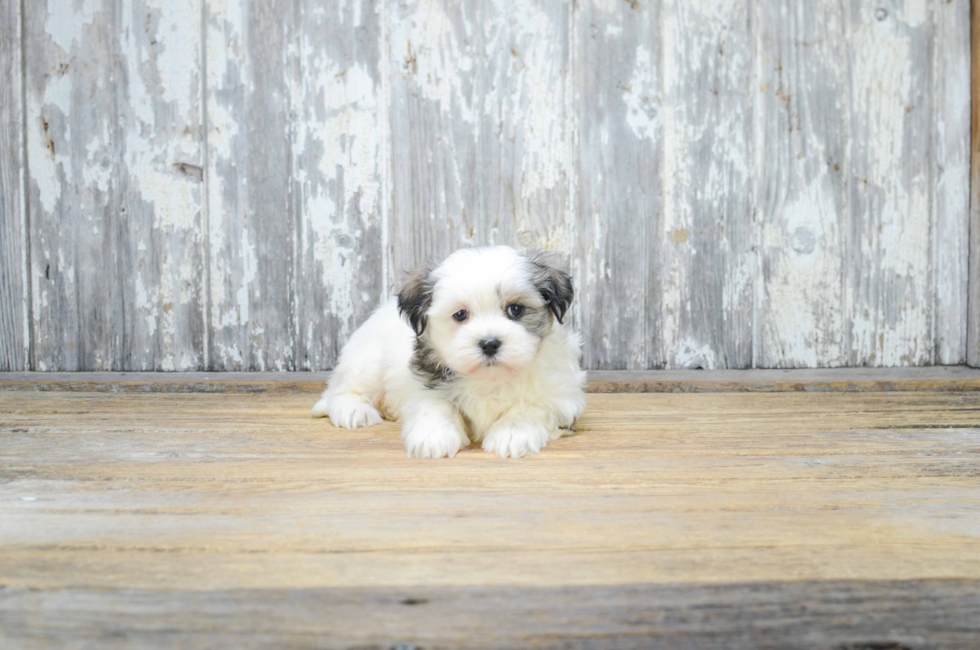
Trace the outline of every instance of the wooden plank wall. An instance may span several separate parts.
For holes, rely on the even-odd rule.
[[[27,228],[24,190],[25,170],[23,131],[23,108],[21,14],[20,1],[2,0],[0,4],[0,369],[17,370],[27,369],[30,355],[29,317],[28,312],[30,301],[27,292],[30,283],[25,282]]]
[[[968,321],[967,344],[967,363],[975,367],[980,367],[980,7],[978,1],[974,0],[971,4],[971,32],[972,42],[978,45],[971,48],[972,54],[971,153],[971,170],[970,183],[971,193],[970,216],[970,260],[968,286]]]
[[[203,168],[205,157],[201,72],[202,0],[154,0],[139,2],[53,0],[24,3],[26,113],[31,255],[33,366],[36,370],[75,369],[126,370],[136,368],[170,370],[203,366],[204,310]]]
[[[970,133],[970,0],[803,0],[530,0],[345,0],[330,4],[307,0],[0,0],[0,336],[0,369],[73,370],[282,370],[330,368],[346,339],[413,264],[462,246],[494,242],[556,250],[575,273],[579,296],[571,317],[584,333],[586,366],[604,369],[889,366],[963,363],[979,343],[975,332],[968,346]]]

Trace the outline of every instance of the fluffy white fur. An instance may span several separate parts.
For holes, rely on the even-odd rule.
[[[409,456],[425,458],[451,457],[472,443],[503,457],[517,457],[539,452],[549,442],[569,433],[585,406],[585,372],[580,369],[580,336],[558,320],[571,300],[571,279],[538,255],[524,255],[506,246],[459,250],[434,269],[414,272],[400,295],[381,306],[346,344],[326,390],[312,410],[315,417],[329,416],[335,425],[352,429],[377,424],[384,418],[403,421],[402,434]],[[501,342],[498,353],[490,359],[479,343],[493,338]],[[508,314],[508,307],[517,303],[526,311],[520,319]],[[453,317],[462,310],[468,315],[463,323]]]

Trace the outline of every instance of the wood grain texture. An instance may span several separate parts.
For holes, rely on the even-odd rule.
[[[207,110],[208,123],[209,307],[210,347],[208,354],[211,370],[283,370],[295,368],[296,233],[298,225],[293,178],[303,179],[293,167],[291,143],[292,111],[302,108],[291,104],[292,58],[296,44],[292,42],[296,5],[292,1],[252,2],[245,0],[231,0],[206,4]]]
[[[23,75],[21,3],[17,0],[1,0],[0,5],[0,371],[23,370],[29,367],[30,333],[28,308],[29,280],[27,273],[27,232],[24,184],[25,154],[24,150]]]
[[[780,629],[811,632],[797,645],[890,640],[911,647],[960,647],[975,631],[980,564],[976,562],[980,393],[592,395],[577,436],[559,440],[531,459],[505,460],[466,450],[452,460],[425,462],[406,458],[394,424],[350,432],[309,417],[310,395],[124,395],[0,392],[0,635],[28,646],[44,635],[88,641],[119,631],[135,646],[167,643],[184,634],[193,648],[223,631],[248,636],[255,647],[279,645],[292,634],[301,647],[401,641],[406,607],[420,617],[410,639],[466,639],[483,629],[497,629],[486,647],[547,647],[563,634],[596,644],[603,631],[637,648],[644,635],[686,634],[742,632],[744,643],[770,640]],[[458,603],[451,616],[437,604]],[[506,626],[493,617],[513,611]]]
[[[0,636],[12,649],[54,643],[63,648],[181,648],[192,650],[231,645],[241,649],[266,648],[328,649],[457,648],[599,649],[624,650],[727,648],[733,650],[813,649],[881,650],[973,650],[980,627],[980,581],[922,580],[873,582],[823,581],[693,585],[684,584],[539,588],[505,587],[423,587],[380,589],[306,589],[210,591],[178,593],[131,589],[105,590],[77,588],[58,590],[10,588],[0,591]],[[111,624],[106,622],[106,612],[112,612]]]
[[[910,368],[862,368],[767,370],[720,370],[707,372],[682,370],[642,371],[588,371],[587,391],[597,393],[809,392],[906,392],[929,391],[954,392],[980,391],[980,371],[962,366],[951,367],[930,366]],[[254,393],[259,392],[319,394],[330,376],[328,372],[261,372],[172,373],[52,372],[0,372],[0,391],[29,391],[134,393]]]
[[[325,6],[314,2],[255,3],[237,0],[208,4],[208,68],[211,326],[210,367],[220,370],[288,370],[332,367],[345,340],[378,303],[384,292],[382,260],[384,130],[381,85],[381,4],[358,0]]]
[[[747,0],[686,2],[665,0],[661,6],[664,93],[667,104],[664,120],[664,230],[667,237],[659,267],[663,282],[663,337],[667,367],[708,369],[752,367],[756,257],[749,168],[752,134],[753,45],[751,35],[751,5]]]
[[[920,64],[930,56],[929,36],[932,30],[928,0],[918,0],[886,6],[855,0],[846,6],[850,34],[848,53],[852,77],[849,113],[851,133],[849,168],[850,219],[847,245],[848,365],[919,365],[931,363],[934,353],[932,333],[935,303],[931,298],[934,270],[929,260],[934,234],[932,219],[932,166],[928,163],[931,131],[931,66]]]
[[[970,202],[968,304],[967,363],[975,367],[980,367],[980,48],[975,45],[980,42],[980,9],[975,1],[971,1],[971,143]]]
[[[298,369],[333,368],[344,342],[382,300],[386,291],[383,232],[387,198],[384,187],[387,130],[382,89],[383,3],[358,0],[327,4],[313,0],[297,3],[290,38],[290,141],[293,174],[292,191],[297,229],[296,236],[295,359],[292,366]]]
[[[662,278],[660,272],[661,249],[664,244],[663,149],[664,137],[663,54],[660,40],[661,8],[657,2],[614,3],[591,1],[582,3],[576,13],[574,38],[579,130],[578,164],[577,235],[573,270],[578,289],[579,319],[584,341],[584,362],[587,367],[638,369],[664,367],[667,363],[662,335]]]
[[[573,205],[572,120],[569,114],[571,3],[555,0],[535,0],[530,3],[422,0],[387,2],[388,60],[390,95],[392,209],[387,246],[393,285],[401,274],[430,257],[441,259],[460,246],[495,244],[548,248],[570,258],[575,230]]]
[[[931,95],[933,123],[930,127],[933,140],[932,153],[935,220],[932,251],[934,316],[933,336],[934,364],[957,364],[966,362],[968,287],[970,249],[970,143],[964,135],[971,121],[969,88],[971,83],[970,60],[970,2],[957,0],[953,2],[938,2],[930,4],[933,24],[933,88]]]
[[[53,370],[319,370],[331,367],[350,334],[417,263],[463,246],[498,243],[555,250],[574,273],[579,293],[570,317],[585,335],[584,365],[606,369],[886,366],[980,363],[980,261],[980,226],[969,227],[967,141],[969,33],[967,0],[882,3],[634,0],[450,2],[446,0],[346,0],[326,6],[311,0],[72,1],[7,2],[5,12],[27,7],[21,44],[14,19],[5,22],[11,49],[25,52],[26,76],[4,72],[4,111],[16,111],[20,82],[25,84],[27,114],[6,119],[9,141],[26,131],[26,164],[5,157],[4,184],[27,174],[23,215],[3,191],[2,367]]]
[[[847,175],[850,134],[847,108],[850,103],[849,70],[847,60],[847,15],[839,2],[787,2],[755,3],[758,86],[751,89],[756,107],[755,211],[759,226],[757,247],[760,258],[755,364],[762,367],[809,367],[846,365],[845,346],[844,279],[846,272],[845,247],[849,204]]]
[[[52,0],[25,4],[27,128],[33,293],[34,365],[40,370],[192,369],[202,367],[202,170],[204,154],[200,136],[203,111],[199,90],[201,0],[155,1],[143,3],[90,2],[83,4]]]

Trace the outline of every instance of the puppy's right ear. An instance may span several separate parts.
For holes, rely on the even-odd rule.
[[[528,254],[528,258],[532,265],[532,280],[560,325],[573,299],[574,293],[571,276],[566,272],[560,269],[553,255],[540,251],[534,251]]]
[[[400,313],[407,316],[410,323],[417,336],[424,332],[427,322],[426,313],[432,301],[433,285],[430,266],[422,265],[415,269],[408,275],[398,296],[398,307]]]

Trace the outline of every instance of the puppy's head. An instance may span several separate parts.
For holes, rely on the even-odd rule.
[[[545,253],[521,254],[508,246],[459,250],[436,267],[421,267],[409,276],[398,298],[399,309],[407,318],[419,338],[416,362],[428,366],[431,373],[448,370],[461,375],[475,375],[513,372],[526,367],[536,356],[541,343],[551,332],[555,321],[561,324],[573,297],[571,278]]]

